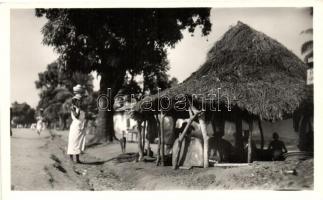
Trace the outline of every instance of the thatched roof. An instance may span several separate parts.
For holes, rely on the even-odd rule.
[[[280,43],[261,32],[255,30],[242,22],[239,22],[227,31],[220,40],[215,43],[208,53],[206,62],[195,72],[182,83],[177,86],[163,91],[159,96],[155,95],[138,102],[136,106],[136,111],[142,112],[142,105],[151,100],[155,104],[159,97],[166,96],[173,98],[180,93],[189,96],[193,94],[201,94],[205,95],[217,93],[217,88],[221,88],[220,93],[220,104],[226,104],[229,96],[231,106],[258,116],[262,119],[273,120],[281,119],[285,116],[291,114],[295,111],[306,96],[305,92],[306,82],[306,65],[295,55]],[[193,101],[200,102],[201,99],[197,98]]]

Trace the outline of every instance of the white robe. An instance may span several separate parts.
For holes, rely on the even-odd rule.
[[[72,111],[71,113],[72,121],[69,132],[68,141],[67,154],[71,155],[80,154],[85,148],[85,131],[84,131],[86,123],[84,111],[80,111],[80,115],[78,120],[74,115]]]
[[[40,133],[43,129],[44,130],[45,127],[43,121],[43,117],[39,116],[37,118],[36,130]]]

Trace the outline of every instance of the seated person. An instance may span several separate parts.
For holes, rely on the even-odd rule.
[[[268,147],[268,150],[271,152],[272,160],[284,160],[283,158],[283,154],[288,152],[283,141],[279,140],[279,136],[278,133],[274,132],[273,135],[273,141],[271,141]]]

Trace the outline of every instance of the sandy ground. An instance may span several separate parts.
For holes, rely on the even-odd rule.
[[[281,190],[313,190],[313,159],[303,161],[295,160],[280,162],[255,162],[247,166],[235,167],[211,167],[207,169],[199,168],[195,168],[188,170],[174,170],[170,167],[157,167],[154,162],[134,162],[137,144],[133,143],[127,143],[127,154],[121,154],[119,143],[111,144],[99,145],[87,148],[85,153],[81,155],[82,164],[74,164],[70,162],[65,152],[67,135],[67,131],[62,132],[54,131],[44,131],[40,137],[34,131],[27,129],[14,129],[11,141],[12,189],[15,190],[179,190],[184,190],[189,189],[193,190],[216,189],[258,189]],[[292,174],[286,173],[289,170],[295,170],[296,173]],[[153,146],[154,153],[156,147]]]

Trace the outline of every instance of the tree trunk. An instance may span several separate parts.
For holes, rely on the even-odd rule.
[[[63,120],[64,120],[62,116],[63,115],[59,115],[59,128],[60,130],[64,130]]]
[[[114,98],[118,92],[122,84],[123,77],[121,73],[117,76],[118,75],[114,74],[114,78],[112,73],[101,73],[100,87],[98,100],[98,104],[99,108],[97,121],[98,125],[96,131],[96,136],[97,136],[96,140],[100,141],[104,140],[105,142],[108,141],[112,142],[115,137],[114,124],[113,120],[114,110],[113,111]]]
[[[113,115],[113,111],[111,111],[99,110],[98,117],[97,136],[99,140],[104,139],[105,142],[108,141],[112,142],[115,134],[114,129]]]
[[[66,114],[60,114],[59,117],[59,126],[61,130],[65,130],[66,128],[66,121],[67,119]]]

